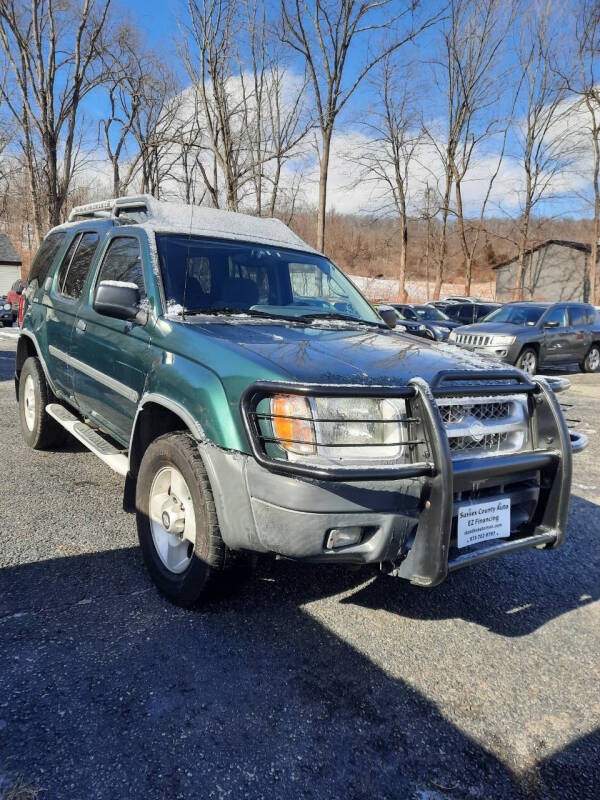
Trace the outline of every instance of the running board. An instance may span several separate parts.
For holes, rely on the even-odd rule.
[[[46,412],[101,460],[122,476],[126,476],[128,472],[128,459],[126,454],[119,450],[88,425],[79,419],[63,406],[55,402],[46,406]]]

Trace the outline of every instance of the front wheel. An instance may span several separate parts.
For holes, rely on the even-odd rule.
[[[600,346],[594,343],[590,348],[584,360],[580,366],[582,370],[587,373],[593,373],[598,371],[600,367]]]
[[[64,443],[68,434],[62,426],[46,413],[46,406],[52,401],[53,397],[47,383],[39,360],[34,357],[30,357],[25,360],[19,378],[19,410],[22,433],[27,444],[33,449],[42,450],[59,446]]]
[[[207,473],[193,438],[185,433],[177,432],[163,435],[150,444],[142,459],[137,480],[136,497],[136,514],[138,534],[144,560],[151,577],[161,592],[174,603],[186,607],[193,606],[217,581],[225,566],[226,548],[220,534],[213,497]]]
[[[524,348],[517,360],[516,366],[522,370],[528,375],[534,376],[537,372],[538,364],[538,359],[536,351],[532,348]]]

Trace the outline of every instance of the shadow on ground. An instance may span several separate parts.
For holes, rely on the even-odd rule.
[[[233,595],[191,613],[168,606],[149,585],[136,547],[0,569],[0,776],[23,775],[44,790],[44,800],[74,798],[316,797],[321,798],[451,798],[588,797],[577,789],[595,778],[577,773],[585,759],[597,758],[597,737],[591,737],[564,751],[519,783],[507,767],[442,716],[434,704],[403,682],[390,676],[307,614],[301,606],[310,601],[353,589],[369,575],[279,562],[261,564],[254,576]],[[469,571],[477,579],[472,590],[468,581],[454,580],[430,593],[390,581],[375,581],[343,601],[380,606],[424,619],[465,614],[485,583],[486,595],[470,618],[513,636],[525,633],[564,611],[590,588],[585,571],[563,605],[534,603],[524,629],[495,620],[507,611],[497,598],[511,591],[522,602],[540,597],[523,578],[526,571],[520,561],[518,582],[511,569],[497,572],[494,585],[481,567]],[[566,559],[547,571],[559,582]]]

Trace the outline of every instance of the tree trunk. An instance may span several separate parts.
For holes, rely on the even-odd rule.
[[[523,291],[525,264],[525,252],[527,243],[529,220],[531,211],[529,199],[527,200],[525,208],[521,230],[521,235],[519,245],[517,275],[516,284],[513,291],[513,300],[518,301],[523,300]]]
[[[328,168],[330,155],[330,150],[332,131],[330,128],[322,132],[322,149],[320,161],[319,193],[317,223],[317,250],[324,253],[325,243],[326,207]]]
[[[600,294],[597,289],[597,269],[598,247],[598,239],[600,235],[600,188],[599,183],[600,161],[600,130],[594,129],[594,171],[593,175],[594,195],[594,215],[589,268],[589,298],[586,299],[593,305],[600,303]]]
[[[407,302],[408,295],[406,289],[406,261],[407,257],[408,229],[406,215],[405,213],[401,216],[400,223],[400,258],[398,280],[399,278],[399,302],[403,303]]]
[[[113,197],[118,198],[120,195],[120,188],[121,184],[120,177],[120,171],[119,166],[118,157],[113,158]]]

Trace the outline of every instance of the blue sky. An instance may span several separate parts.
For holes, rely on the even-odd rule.
[[[176,41],[178,37],[177,16],[186,13],[186,0],[113,0],[114,11],[132,17],[144,30],[149,44],[176,69],[184,85],[187,81],[176,52]],[[433,30],[421,35],[416,46],[407,46],[403,51],[403,60],[411,64],[424,110],[431,122],[443,110],[432,82],[430,61],[435,58],[439,42],[437,31]],[[374,87],[365,81],[338,121],[338,152],[343,151],[349,143],[359,147],[365,130],[356,122],[367,112],[374,93]],[[539,211],[549,215],[576,216],[588,213],[585,203],[579,195],[587,189],[575,175],[567,175],[559,192],[539,206]],[[332,204],[342,211],[357,210],[352,193],[347,190],[343,159],[334,155],[329,197]],[[512,134],[508,143],[509,157],[505,160],[505,164],[494,203],[490,205],[488,213],[502,215],[502,206],[511,206],[503,196],[503,186],[507,189],[506,197],[520,177],[517,162],[509,156],[515,150],[515,138]],[[490,140],[487,146],[488,163],[482,155],[482,166],[472,179],[471,186],[473,201],[471,213],[478,213],[476,198],[479,186],[483,185],[486,168],[492,168],[496,143]],[[360,46],[351,50],[348,65],[349,72],[355,72],[363,62],[364,52]],[[422,13],[433,13],[439,3],[425,0]],[[567,25],[568,18],[564,3],[559,7],[565,15],[557,18],[559,25]],[[510,56],[506,55],[503,67],[508,69],[513,65]],[[509,109],[496,107],[492,111],[499,117]],[[275,20],[280,0],[272,0]],[[519,31],[521,23],[518,19],[514,30]]]

